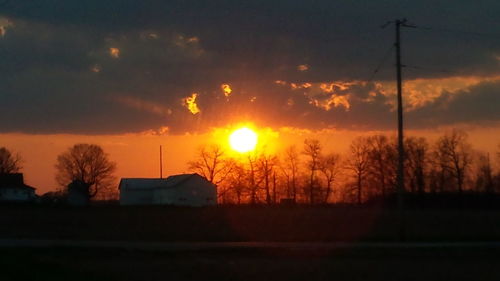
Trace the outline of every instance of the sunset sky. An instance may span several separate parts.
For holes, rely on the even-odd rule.
[[[500,1],[442,1],[334,1],[330,0],[308,1],[283,0],[279,1],[205,1],[51,0],[39,1],[17,0],[0,2],[0,145],[22,155],[26,181],[43,193],[56,187],[54,166],[57,155],[75,143],[95,143],[101,145],[118,164],[117,177],[158,177],[158,146],[163,144],[165,153],[165,174],[184,172],[197,147],[208,142],[227,142],[227,134],[241,123],[252,124],[275,149],[313,137],[321,140],[327,150],[343,151],[354,136],[375,133],[395,135],[396,121],[395,107],[394,26],[380,27],[387,21],[405,17],[418,28],[402,29],[405,125],[411,135],[427,136],[432,140],[451,127],[458,127],[467,131],[476,149],[495,152],[500,138]]]

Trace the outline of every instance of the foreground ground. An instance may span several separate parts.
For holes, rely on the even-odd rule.
[[[149,251],[116,249],[88,248],[45,248],[41,249],[17,248],[0,248],[0,263],[1,281],[25,280],[87,280],[125,281],[132,280],[232,280],[349,280],[356,281],[381,280],[385,281],[398,280],[410,281],[415,280],[451,280],[455,281],[468,280],[500,280],[500,248],[496,247],[478,246],[480,247],[384,248],[370,247],[334,249],[327,250],[315,249],[260,248],[230,249]]]
[[[27,206],[0,206],[0,281],[23,280],[104,280],[108,281],[163,280],[347,280],[360,281],[381,280],[385,281],[438,280],[500,280],[500,212],[496,210],[407,210],[404,217],[406,242],[398,244],[398,215],[397,211],[374,208],[336,207],[237,207],[191,208],[98,206],[86,208]]]
[[[118,241],[207,241],[211,242],[250,241],[304,242],[319,241],[398,241],[399,228],[398,211],[375,208],[338,207],[258,207],[228,207],[194,208],[98,206],[83,208],[28,206],[0,206],[0,239],[50,239]],[[483,210],[435,209],[419,210],[415,209],[405,211],[404,221],[406,241],[440,242],[453,241],[500,241],[500,210]]]

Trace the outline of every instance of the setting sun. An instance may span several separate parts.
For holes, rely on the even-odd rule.
[[[257,143],[257,133],[250,129],[246,127],[244,127],[234,131],[229,137],[229,141],[231,148],[241,153],[244,153],[249,151],[254,150]]]

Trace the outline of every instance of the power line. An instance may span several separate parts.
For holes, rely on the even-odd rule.
[[[445,69],[441,69],[430,67],[424,67],[416,65],[410,65],[406,64],[402,67],[409,68],[419,70],[428,71],[445,73],[454,74],[459,74],[458,72],[450,70]]]
[[[484,37],[500,40],[500,34],[488,33],[461,30],[455,29],[443,28],[439,28],[427,26],[414,26],[414,28],[424,30],[436,32],[451,33],[479,36]]]
[[[370,77],[367,81],[367,83],[369,83],[373,80],[375,76],[380,70],[387,60],[391,54],[394,48],[394,45],[390,45],[392,46],[387,50],[382,58],[377,65],[375,69],[372,73]]]

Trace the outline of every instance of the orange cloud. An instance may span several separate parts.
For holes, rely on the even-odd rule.
[[[120,50],[119,49],[114,47],[110,47],[109,50],[109,54],[111,57],[116,59],[119,58],[120,54]]]
[[[225,96],[225,97],[229,97],[231,95],[232,91],[232,90],[229,84],[222,84],[221,87],[222,90]]]
[[[186,42],[187,41],[189,43],[197,43],[199,42],[199,38],[195,36],[193,37],[187,38]]]
[[[139,135],[150,136],[165,136],[169,134],[170,128],[167,126],[163,126],[157,129],[151,129],[138,133]]]
[[[291,90],[292,89],[294,90],[299,89],[307,89],[312,87],[312,84],[307,82],[305,83],[298,84],[296,83],[290,83]]]
[[[467,89],[480,83],[500,81],[500,75],[487,77],[469,76],[459,76],[431,79],[423,79],[405,80],[403,86],[404,101],[408,112],[422,107],[436,100],[444,93],[453,94]],[[387,96],[392,96],[396,94],[395,84],[390,82],[377,82],[376,86],[379,92]]]
[[[193,58],[197,58],[203,55],[204,51],[199,44],[200,40],[199,38],[195,36],[191,37],[187,37],[181,34],[176,34],[173,39],[173,43],[179,48],[183,50],[188,52]]]
[[[201,112],[196,102],[196,99],[198,95],[197,93],[192,93],[192,95],[183,99],[183,104],[192,114],[196,114]]]
[[[303,72],[309,70],[309,65],[305,64],[302,64],[297,66],[297,70]]]
[[[396,93],[395,83],[392,81],[383,81],[373,82],[373,85],[369,85],[364,81],[355,80],[351,81],[331,81],[319,83],[305,82],[297,83],[278,80],[274,83],[284,86],[289,85],[291,90],[303,90],[305,95],[309,100],[309,104],[327,111],[337,107],[343,107],[346,109],[350,109],[352,105],[351,99],[356,99],[363,102],[373,102],[378,95],[383,95],[387,97],[386,103],[394,107],[396,99],[394,97]],[[453,94],[466,90],[471,87],[480,83],[500,81],[500,75],[488,76],[490,77],[468,76],[459,76],[431,79],[421,79],[405,80],[403,86],[404,99],[406,111],[412,111],[422,107],[434,101],[440,97],[445,93],[453,97]]]
[[[352,87],[352,86],[361,83],[358,81],[347,82],[341,81],[334,81],[336,82],[322,83],[320,84],[320,88],[323,92],[328,93],[332,93],[336,90],[344,91],[347,90]]]
[[[101,66],[99,64],[95,64],[95,65],[91,67],[91,71],[97,73],[99,73],[101,70]]]
[[[7,19],[8,18],[0,17],[0,37],[4,37],[7,31],[7,28],[13,26],[12,22]]]
[[[328,111],[335,107],[335,108],[338,107],[342,106],[347,110],[349,110],[351,106],[348,99],[350,97],[347,95],[343,95],[341,96],[333,94],[331,96],[325,99],[311,98],[310,99],[309,104],[310,104]]]

